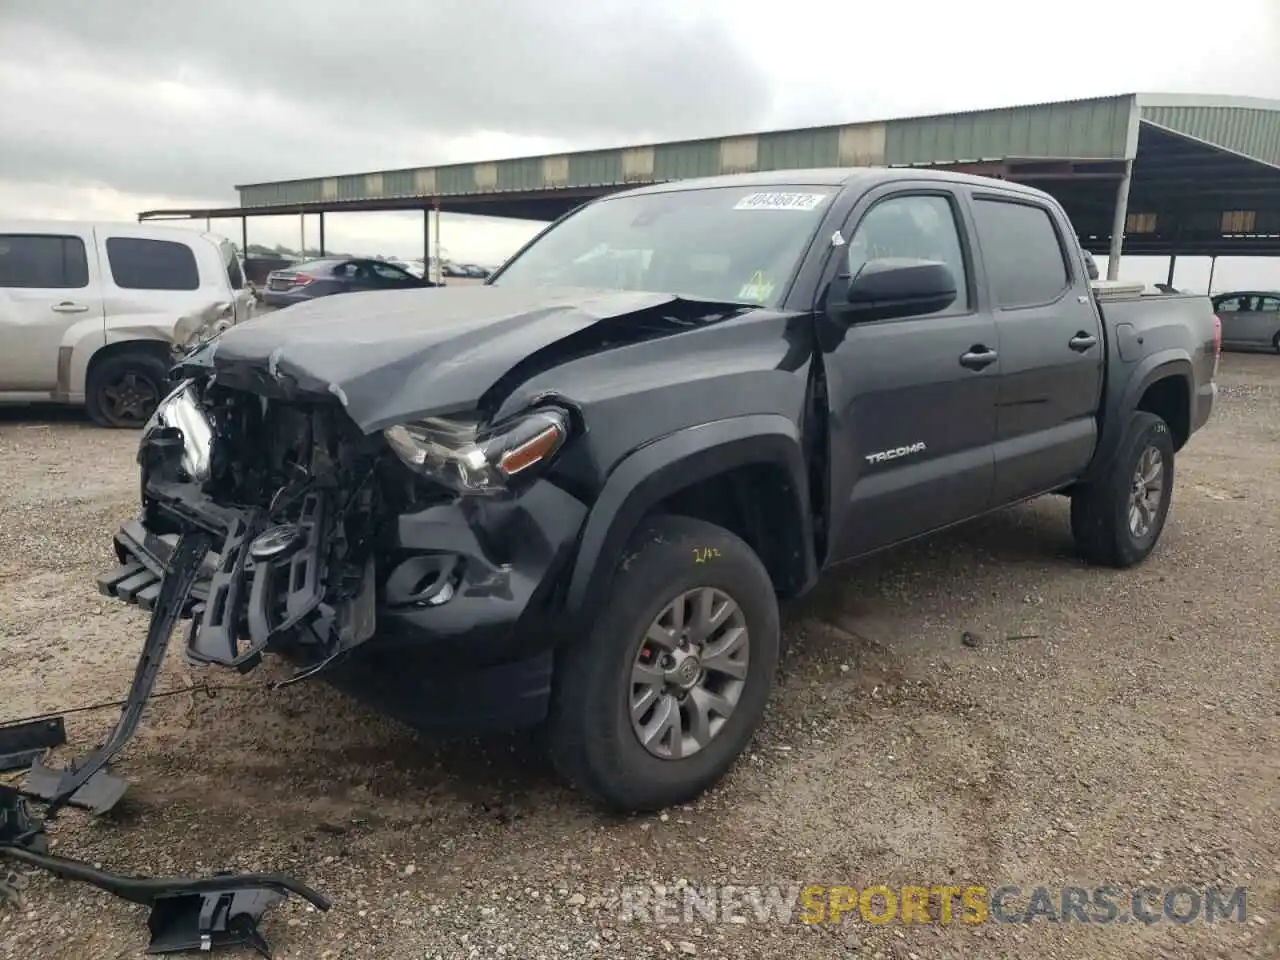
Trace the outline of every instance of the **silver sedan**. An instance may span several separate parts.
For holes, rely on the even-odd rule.
[[[1264,348],[1280,353],[1280,291],[1238,291],[1216,295],[1213,299],[1214,309],[1222,324],[1223,347],[1251,349]]]

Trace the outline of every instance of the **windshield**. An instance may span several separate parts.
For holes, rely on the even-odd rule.
[[[773,186],[765,188],[712,188],[620,196],[589,204],[550,230],[506,266],[492,283],[505,286],[572,286],[669,293],[690,298],[778,306],[836,188]]]

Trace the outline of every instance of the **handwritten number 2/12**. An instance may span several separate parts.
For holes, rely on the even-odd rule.
[[[721,557],[718,548],[710,547],[693,548],[694,559],[696,563],[706,563],[715,558]]]

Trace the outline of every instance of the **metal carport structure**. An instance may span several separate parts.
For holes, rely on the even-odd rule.
[[[1109,255],[1108,274],[1116,278],[1121,254],[1170,256],[1170,277],[1176,256],[1280,256],[1280,101],[1207,96],[1130,94],[1118,96],[881,121],[745,134],[532,157],[371,172],[237,186],[239,207],[144,211],[138,219],[191,218],[240,218],[246,248],[248,217],[319,214],[322,250],[325,213],[423,209],[425,248],[430,251],[429,210],[550,221],[587,200],[633,186],[738,172],[841,166],[947,167],[1034,185],[1054,194],[1069,212],[1088,250]]]

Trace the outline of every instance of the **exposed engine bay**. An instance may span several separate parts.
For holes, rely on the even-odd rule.
[[[197,661],[251,669],[269,643],[306,663],[322,664],[371,636],[374,630],[375,544],[386,517],[448,494],[401,466],[380,435],[361,435],[336,402],[292,403],[190,381],[170,401],[140,447],[144,528],[152,535],[176,535],[193,526],[208,531],[215,539],[203,598],[196,598],[189,611],[193,619],[187,653]],[[117,572],[134,588],[146,572],[133,570],[136,559]],[[192,444],[191,433],[208,434],[204,442]]]

